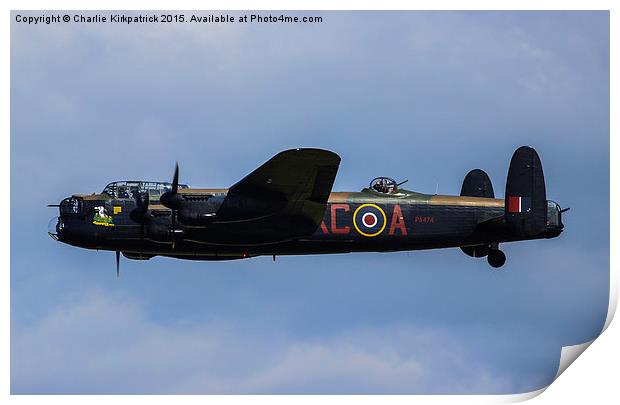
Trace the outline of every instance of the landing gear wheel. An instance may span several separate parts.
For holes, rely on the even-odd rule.
[[[505,254],[500,250],[498,249],[493,249],[495,250],[491,250],[487,257],[487,262],[488,260],[489,265],[495,268],[499,268],[503,266],[505,264],[506,258]]]

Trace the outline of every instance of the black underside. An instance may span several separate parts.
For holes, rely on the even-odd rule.
[[[312,234],[288,238],[284,240],[274,240],[269,235],[278,235],[282,227],[297,226],[299,218],[289,218],[280,222],[258,221],[239,222],[234,224],[213,224],[202,227],[182,227],[183,233],[173,246],[169,231],[170,217],[159,217],[157,225],[144,227],[129,220],[123,224],[120,220],[113,226],[105,227],[92,224],[88,216],[63,215],[65,233],[60,235],[63,242],[86,248],[122,251],[128,258],[142,260],[158,255],[178,258],[204,260],[225,260],[238,259],[261,255],[292,255],[361,252],[382,252],[468,246],[518,240],[503,221],[503,208],[416,204],[380,204],[381,209],[386,213],[386,222],[383,230],[375,236],[369,236],[374,230],[357,229],[351,214],[362,204],[347,204],[348,210],[328,204],[322,223]]]

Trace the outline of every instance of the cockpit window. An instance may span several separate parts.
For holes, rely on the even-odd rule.
[[[398,188],[398,183],[394,179],[387,177],[377,177],[370,182],[369,188],[377,192],[384,193],[391,193],[395,192]]]
[[[119,182],[114,182],[109,184],[103,189],[102,193],[118,199],[135,199],[138,193],[148,193],[151,199],[158,199],[161,194],[171,189],[172,184],[167,182],[156,182],[134,181],[121,181]],[[179,184],[179,189],[189,188],[189,186],[185,184]]]

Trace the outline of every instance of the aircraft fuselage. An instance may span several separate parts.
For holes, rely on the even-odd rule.
[[[478,245],[519,240],[501,225],[495,226],[491,232],[481,230],[478,224],[504,214],[504,199],[433,195],[409,192],[404,190],[392,195],[385,195],[366,189],[361,192],[331,192],[321,223],[311,235],[283,240],[270,239],[269,235],[278,235],[277,224],[267,218],[250,219],[245,221],[221,221],[215,216],[199,220],[201,209],[197,209],[194,225],[175,224],[176,235],[172,235],[171,210],[162,206],[151,206],[150,218],[145,224],[135,221],[131,213],[137,208],[134,199],[114,199],[104,195],[73,196],[79,201],[79,212],[62,212],[56,224],[56,237],[63,242],[84,248],[121,251],[129,258],[144,259],[159,255],[188,259],[209,260],[238,259],[261,255],[292,255],[332,253],[401,251]],[[217,211],[217,200],[222,201],[227,190],[195,190],[192,195],[210,195],[210,210]],[[537,238],[547,238],[559,235],[563,226],[561,223],[548,223],[548,229]],[[102,221],[101,208],[107,213],[108,219]],[[288,220],[284,217],[281,226],[286,228]],[[196,202],[197,207],[204,206],[205,202]],[[194,190],[188,189],[185,193],[189,194]]]

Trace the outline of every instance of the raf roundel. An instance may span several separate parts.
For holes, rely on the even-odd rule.
[[[362,216],[362,222],[364,226],[371,228],[375,226],[376,225],[378,221],[377,217],[374,213],[368,212]]]
[[[367,237],[373,237],[379,235],[385,229],[387,221],[385,213],[377,204],[362,204],[354,211],[353,218],[353,224],[358,233]]]

